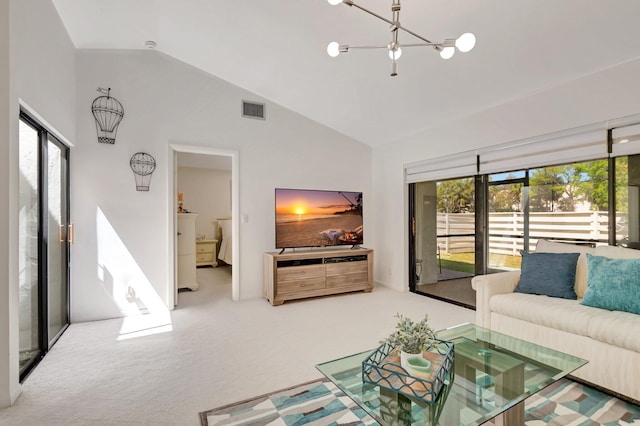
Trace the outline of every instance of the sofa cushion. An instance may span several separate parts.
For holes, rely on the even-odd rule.
[[[577,300],[573,300],[519,293],[493,295],[490,301],[491,311],[507,316],[540,325],[588,337],[588,326],[591,318],[598,315],[601,310],[585,306],[579,304]]]
[[[640,315],[618,311],[611,311],[592,308],[591,309],[599,311],[597,315],[593,317],[589,324],[588,331],[589,337],[602,342],[633,351],[640,352],[640,339],[637,338],[640,336]]]
[[[592,254],[598,256],[602,256],[607,257],[613,259],[629,259],[640,258],[640,250],[633,249],[617,246],[602,245],[604,246],[597,246]]]
[[[586,257],[586,253],[595,254],[596,249],[588,246],[554,242],[542,239],[539,239],[537,243],[535,252],[560,253],[566,253],[568,252],[581,254],[577,262],[575,284],[574,289],[578,298],[583,298],[587,287],[587,283],[588,267]]]
[[[521,251],[522,259],[520,280],[514,292],[551,296],[569,299],[578,299],[574,288],[575,282],[576,264],[580,253],[529,253]]]
[[[636,314],[640,314],[640,270],[640,259],[612,259],[601,256],[595,256],[588,254],[587,257],[589,270],[588,277],[588,287],[582,302],[583,305],[611,310],[628,312]]]
[[[491,312],[530,323],[566,332],[591,338],[601,342],[640,353],[640,340],[636,337],[640,335],[640,315],[617,311],[613,311],[585,306],[581,304],[576,300],[572,300],[518,293],[493,295],[490,301]],[[527,339],[527,335],[522,335],[521,338]]]

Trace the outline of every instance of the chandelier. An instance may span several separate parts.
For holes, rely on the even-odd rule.
[[[341,53],[346,53],[353,49],[387,49],[391,63],[391,76],[396,76],[398,68],[397,61],[400,57],[402,53],[402,48],[427,46],[432,47],[439,52],[442,59],[448,59],[452,57],[457,49],[461,52],[468,52],[475,46],[476,40],[475,36],[471,33],[465,33],[456,39],[446,39],[442,42],[438,43],[429,40],[402,26],[399,20],[399,15],[401,7],[400,0],[392,0],[391,10],[393,19],[389,20],[355,3],[351,0],[328,0],[329,4],[336,5],[342,3],[350,7],[355,7],[389,24],[390,25],[391,39],[390,43],[385,46],[353,46],[331,42],[327,47],[327,53],[332,57],[336,57]],[[420,43],[402,44],[398,41],[398,31],[401,30],[420,40]]]

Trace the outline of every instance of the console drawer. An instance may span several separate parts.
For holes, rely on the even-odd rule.
[[[368,261],[356,261],[352,262],[330,263],[326,264],[326,272],[327,276],[332,275],[340,275],[354,273],[360,273],[368,271]]]
[[[364,272],[350,273],[341,275],[337,275],[327,276],[326,283],[328,288],[347,286],[362,284],[368,284],[368,272],[366,271]]]
[[[277,286],[277,290],[278,294],[282,294],[302,292],[313,290],[317,290],[325,288],[326,281],[324,276],[316,278],[311,278],[299,279],[284,281],[278,281]]]
[[[281,282],[288,281],[304,279],[316,278],[321,277],[324,281],[325,273],[325,269],[324,265],[310,265],[306,266],[300,266],[277,268],[277,281],[280,285]]]

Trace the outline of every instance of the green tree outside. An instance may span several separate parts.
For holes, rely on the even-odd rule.
[[[475,191],[474,178],[466,178],[462,179],[457,179],[437,182],[437,208],[439,213],[467,213],[474,212],[475,206]]]

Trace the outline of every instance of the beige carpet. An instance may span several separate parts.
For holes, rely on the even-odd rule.
[[[73,324],[24,384],[22,394],[12,408],[0,410],[0,425],[199,425],[199,412],[318,378],[320,374],[314,367],[317,363],[375,347],[380,339],[393,329],[397,311],[416,318],[428,312],[436,329],[474,320],[474,312],[421,296],[377,287],[371,294],[360,293],[289,303],[274,308],[264,299],[231,302],[230,268],[198,268],[199,291],[179,293],[179,307],[169,315],[126,320],[118,319],[89,323]]]

